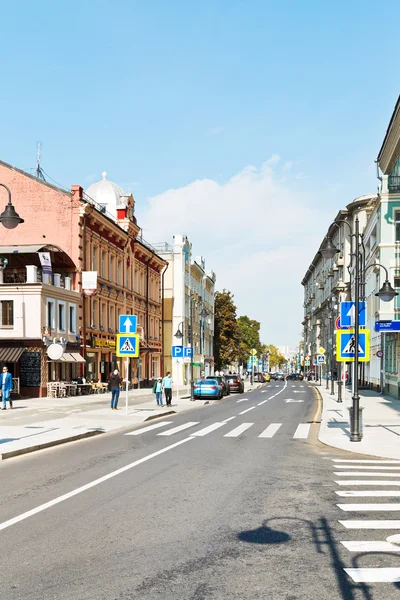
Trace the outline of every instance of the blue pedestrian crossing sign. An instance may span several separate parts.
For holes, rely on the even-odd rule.
[[[355,340],[355,333],[353,328],[349,330],[336,330],[336,360],[340,362],[354,362]],[[364,329],[359,330],[358,360],[362,362],[368,362],[370,359],[370,330]]]
[[[139,355],[139,341],[140,337],[139,334],[117,334],[116,339],[116,355],[119,357],[128,357],[137,358]]]
[[[318,355],[317,356],[317,364],[325,364],[326,360],[325,359],[325,354],[320,354]]]
[[[355,315],[356,309],[355,302],[347,301],[340,303],[340,324],[341,328],[348,327],[355,327]],[[366,302],[358,302],[359,310],[359,327],[365,327],[366,323]]]

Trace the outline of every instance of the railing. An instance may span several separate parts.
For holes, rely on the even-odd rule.
[[[56,273],[49,274],[46,278],[46,274],[43,274],[42,269],[38,268],[36,272],[36,281],[29,281],[29,283],[45,283],[61,288],[72,289],[72,284],[71,277]],[[26,269],[5,269],[3,272],[3,284],[24,284],[28,282],[27,272]],[[66,282],[68,282],[67,287]]]
[[[169,253],[173,252],[173,247],[169,244],[166,242],[161,242],[159,243],[155,243],[154,242],[153,247],[156,251],[157,252],[164,253],[168,252]]]
[[[20,392],[20,379],[18,378],[13,378],[12,381],[12,386],[11,393],[14,394],[19,394]]]

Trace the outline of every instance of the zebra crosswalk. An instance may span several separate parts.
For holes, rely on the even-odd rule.
[[[334,492],[341,500],[337,505],[338,509],[344,513],[357,513],[360,518],[342,519],[338,520],[344,531],[352,532],[352,536],[364,538],[360,539],[347,539],[339,541],[349,554],[346,561],[349,566],[343,569],[354,583],[400,583],[400,570],[395,553],[400,553],[400,543],[394,543],[400,536],[391,536],[394,530],[400,530],[400,519],[390,519],[391,513],[395,516],[400,510],[400,503],[395,501],[390,503],[387,499],[400,497],[400,491],[394,488],[400,485],[400,461],[393,460],[359,459],[332,459],[335,476],[350,476],[354,479],[335,480],[335,484],[349,488],[345,490],[341,489]],[[375,560],[381,552],[382,557],[386,556],[385,566],[362,566],[362,560],[366,560],[368,553],[374,553]],[[377,502],[365,501],[361,500],[375,498]],[[360,560],[353,557],[359,552]],[[368,489],[353,489],[353,487],[364,487]],[[386,566],[388,562],[392,562],[393,566]],[[352,502],[353,498],[357,498],[357,503]],[[375,486],[386,488],[377,490]],[[370,539],[374,536],[380,539]],[[367,560],[364,565],[371,563]],[[388,469],[394,471],[389,474]],[[371,480],[371,476],[377,479]],[[344,471],[339,469],[349,469]]]
[[[281,429],[284,423],[271,423],[263,430],[259,423],[249,422],[240,423],[232,429],[225,431],[221,428],[227,428],[229,422],[238,417],[230,417],[225,420],[211,424],[205,427],[193,431],[194,428],[201,424],[198,422],[187,422],[175,427],[160,432],[154,431],[174,424],[170,421],[162,422],[144,427],[124,434],[130,436],[136,436],[150,432],[154,432],[158,436],[172,436],[187,430],[193,430],[187,433],[192,437],[203,437],[216,431],[221,429],[222,437],[227,438],[236,438],[245,434],[260,438],[272,439]],[[304,440],[308,438],[310,433],[312,424],[308,423],[300,423],[288,434],[294,439],[300,439]],[[241,415],[249,411],[246,410],[239,414]],[[286,425],[286,436],[288,427]]]

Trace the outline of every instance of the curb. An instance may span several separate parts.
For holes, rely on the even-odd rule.
[[[157,418],[163,417],[165,416],[177,414],[177,412],[172,410],[166,412],[154,415],[151,415],[144,420],[143,422],[145,422],[156,419]]]
[[[72,436],[51,441],[20,449],[2,453],[0,455],[0,460],[3,460],[17,456],[26,454],[51,447],[61,445],[65,443],[76,441],[87,438],[96,436],[105,432],[102,430],[94,430]]]

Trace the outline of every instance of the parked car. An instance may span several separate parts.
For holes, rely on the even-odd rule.
[[[226,376],[215,376],[211,375],[206,378],[207,379],[213,379],[217,381],[221,385],[223,392],[224,396],[226,396],[230,394],[230,387],[229,383],[226,378]]]
[[[240,375],[236,374],[230,374],[225,376],[225,377],[228,382],[231,391],[233,392],[244,393],[244,382]]]
[[[285,378],[283,373],[276,373],[276,379],[274,380],[279,381],[284,381]]]
[[[255,372],[254,375],[254,382],[263,383],[265,383],[266,380],[263,374],[264,373],[259,372]]]
[[[194,384],[194,399],[207,398],[213,398],[218,400],[222,399],[224,395],[222,387],[219,382],[215,378],[211,379],[210,378],[197,380]]]
[[[286,380],[298,380],[299,378],[299,374],[297,373],[291,373],[286,376]]]
[[[270,375],[270,379],[274,381],[278,380],[277,379],[276,377],[277,373],[275,372],[271,372]]]

